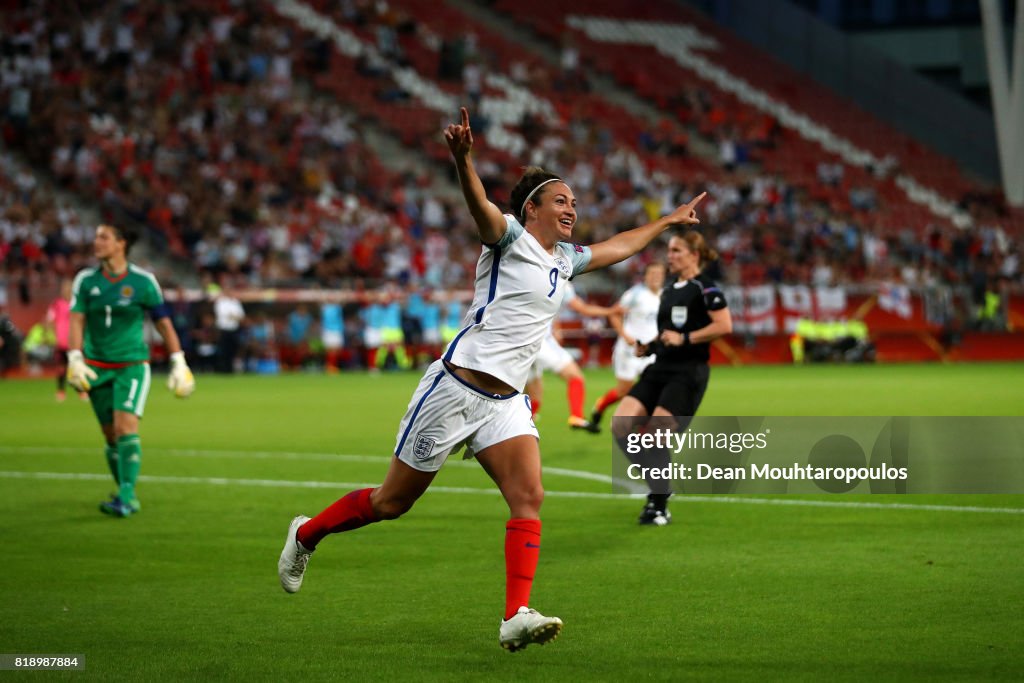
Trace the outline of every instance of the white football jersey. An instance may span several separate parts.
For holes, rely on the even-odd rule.
[[[532,365],[559,309],[571,278],[584,270],[590,262],[590,248],[559,241],[553,254],[544,250],[513,216],[505,214],[507,230],[497,244],[483,247],[477,264],[474,299],[463,321],[463,328],[448,346],[443,358],[455,365],[489,374],[518,390],[523,389]]]
[[[625,292],[620,300],[620,304],[627,310],[623,318],[623,327],[626,334],[638,341],[645,343],[649,342],[658,336],[657,317],[660,304],[660,295],[653,292],[643,284],[637,284]]]

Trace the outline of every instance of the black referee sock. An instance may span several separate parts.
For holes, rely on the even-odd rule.
[[[668,500],[671,494],[669,493],[652,493],[647,496],[649,504],[658,510],[664,511],[666,509]]]
[[[672,464],[671,457],[668,450],[664,448],[653,448],[642,451],[637,462],[643,467],[656,470],[660,473],[665,473]],[[648,476],[646,480],[651,492],[650,496],[657,496],[666,500],[671,493],[671,478]]]

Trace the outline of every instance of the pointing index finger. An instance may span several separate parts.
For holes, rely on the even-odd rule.
[[[689,202],[689,206],[692,208],[696,207],[706,196],[708,192],[704,191]]]
[[[470,127],[469,116],[468,111],[466,107],[460,107],[462,122],[463,127],[468,128]]]

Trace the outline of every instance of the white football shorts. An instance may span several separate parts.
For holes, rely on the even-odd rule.
[[[645,368],[656,360],[654,355],[640,357],[635,354],[635,348],[627,344],[620,335],[613,349],[613,361],[614,373],[617,380],[628,381],[636,381]]]
[[[442,360],[436,360],[427,370],[412,397],[407,410],[400,423],[396,439],[395,455],[416,470],[431,472],[439,470],[449,455],[466,446],[466,459],[488,447],[514,437],[529,434],[539,439],[539,433],[532,420],[528,395],[517,392],[506,396],[490,394],[469,384],[446,369]]]
[[[551,334],[544,338],[539,352],[530,370],[529,379],[534,380],[540,378],[544,372],[553,372],[558,373],[574,361],[572,356]]]

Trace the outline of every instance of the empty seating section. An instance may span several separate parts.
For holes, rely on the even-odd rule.
[[[544,75],[519,82],[531,98],[546,101],[557,115],[557,121],[546,121],[549,127],[562,127],[575,117],[583,117],[609,129],[616,143],[628,146],[641,157],[649,169],[658,169],[678,175],[717,177],[718,169],[701,158],[652,156],[636,143],[652,125],[580,84],[566,92],[554,67],[498,32],[453,7],[433,0],[409,0],[394,5],[401,8],[397,16],[375,18],[367,22],[364,16],[345,17],[332,2],[309,2],[304,5],[355,36],[363,47],[381,47],[377,29],[381,22],[394,26],[400,48],[398,63],[451,98],[427,103],[414,96],[385,107],[381,100],[381,78],[360,73],[360,57],[344,56],[338,49],[333,52],[330,73],[317,76],[316,83],[390,128],[400,139],[438,161],[447,161],[447,150],[440,142],[440,123],[453,119],[458,105],[467,102],[466,89],[462,79],[440,80],[442,43],[473,35],[476,55],[467,54],[466,62],[481,61],[484,73],[482,95],[487,113],[503,106],[516,108],[520,105],[502,86],[517,71],[532,75],[540,72]],[[488,135],[478,135],[479,150],[504,170],[505,186],[510,186],[527,160],[526,155],[488,144]],[[518,135],[519,111],[512,111],[511,134]],[[502,198],[503,187],[495,189]]]
[[[528,26],[549,41],[560,44],[571,36],[585,61],[680,120],[691,122],[708,137],[737,128],[748,130],[763,125],[764,114],[712,82],[704,79],[650,45],[592,39],[569,18],[574,15],[690,25],[696,29],[696,35],[716,41],[715,49],[695,48],[703,57],[843,138],[881,159],[891,155],[896,161],[895,171],[880,175],[866,173],[855,165],[846,164],[842,190],[818,186],[815,169],[820,161],[834,162],[840,159],[817,144],[790,132],[783,133],[774,145],[757,149],[753,157],[763,163],[766,170],[783,174],[791,183],[806,187],[837,211],[851,211],[845,190],[860,183],[870,183],[883,203],[883,210],[871,217],[885,228],[897,228],[911,223],[922,230],[928,223],[948,224],[924,205],[913,201],[893,182],[897,171],[906,174],[954,203],[969,193],[985,190],[962,174],[955,163],[928,148],[788,66],[733,36],[691,9],[669,2],[622,3],[615,0],[596,0],[583,4],[567,0],[496,0],[494,8]],[[679,92],[694,85],[710,92],[713,102],[709,111],[694,113],[690,107],[678,107]],[[633,24],[632,31],[664,31],[664,26]],[[1024,225],[1016,211],[1017,229]]]

